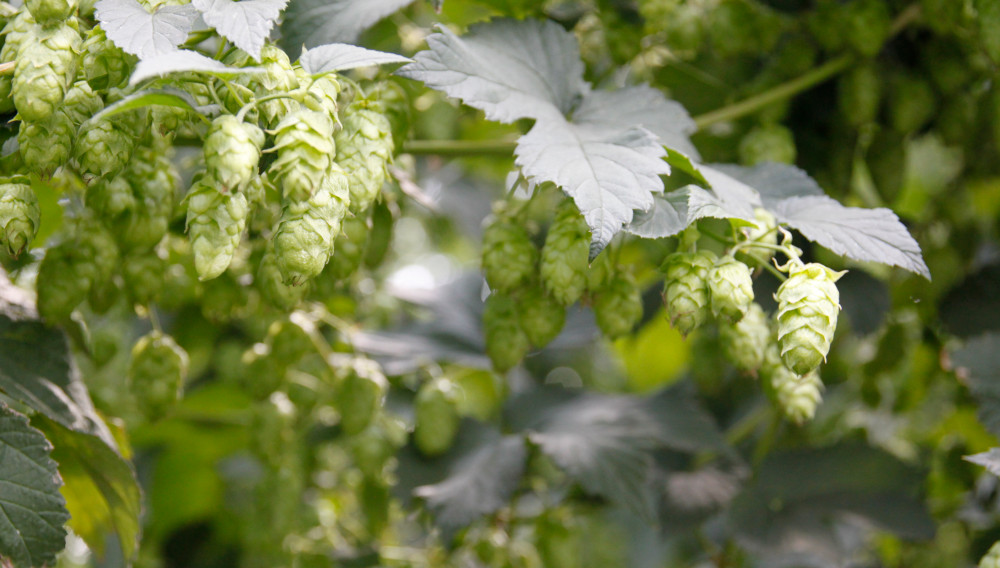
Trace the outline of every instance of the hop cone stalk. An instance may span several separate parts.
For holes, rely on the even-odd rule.
[[[634,278],[631,274],[619,272],[614,275],[604,288],[597,294],[593,308],[598,326],[606,337],[613,338],[630,333],[642,317],[643,309],[641,295]]]
[[[256,174],[261,151],[264,141],[264,133],[258,126],[242,122],[233,115],[224,114],[213,120],[205,139],[203,150],[207,171],[220,185],[223,192],[244,189]]]
[[[667,257],[661,269],[665,274],[665,290],[664,294],[667,312],[673,326],[686,336],[705,323],[710,318],[709,290],[706,278],[714,263],[716,256],[710,251],[699,251],[694,253],[676,252]]]
[[[534,277],[538,256],[538,252],[527,231],[521,226],[502,218],[496,218],[486,228],[483,236],[482,265],[486,280],[491,289],[504,293],[509,293],[529,283]]]
[[[530,346],[529,339],[520,326],[515,304],[511,298],[494,293],[487,298],[483,317],[483,321],[486,345],[486,351],[497,371],[505,372],[519,363],[527,352]]]
[[[771,332],[768,318],[759,304],[751,303],[746,315],[739,321],[735,323],[722,323],[719,327],[720,337],[726,357],[738,368],[745,371],[755,371],[762,366],[767,348],[770,342]]]
[[[716,261],[706,276],[710,293],[710,304],[712,312],[716,317],[731,322],[736,322],[742,319],[753,302],[754,294],[750,267],[730,256],[724,256]]]
[[[843,274],[818,263],[811,263],[791,267],[788,278],[778,289],[775,297],[778,302],[777,320],[778,326],[778,341],[781,357],[787,367],[799,375],[804,375],[816,368],[824,361],[829,350],[836,328],[839,309],[839,292],[835,283]]]
[[[307,200],[321,184],[329,169],[335,152],[333,137],[334,123],[326,113],[308,110],[297,110],[286,115],[275,129],[275,143],[273,149],[278,152],[278,158],[270,167],[274,180],[281,184],[285,198],[298,201]]]
[[[35,192],[29,185],[12,183],[0,184],[0,244],[6,248],[10,255],[17,257],[29,246],[37,233],[40,220],[40,210]]]
[[[133,349],[127,377],[143,416],[152,421],[162,418],[180,400],[188,365],[188,355],[171,337],[160,332],[154,331],[138,340]]]
[[[279,225],[274,237],[274,246],[279,268],[286,284],[297,285],[321,273],[334,250],[334,240],[340,232],[342,222],[347,210],[348,187],[347,177],[338,166],[333,165],[320,186],[309,199],[302,201],[290,201],[286,202]]]
[[[231,262],[241,238],[249,213],[249,208],[246,197],[241,193],[222,194],[211,185],[208,179],[204,178],[192,188],[187,197],[187,219],[186,224],[192,246],[196,271],[200,280],[209,280],[222,274],[228,267]]]
[[[564,326],[566,317],[566,310],[564,306],[552,298],[538,287],[531,287],[522,291],[517,297],[520,326],[532,344],[537,347],[543,347],[553,340],[560,332]]]
[[[769,396],[787,418],[797,424],[802,424],[812,419],[818,406],[822,399],[822,393],[823,385],[818,373],[815,369],[801,376],[786,367],[779,355],[776,345],[771,344],[765,357],[765,361],[762,371],[765,389]]]
[[[552,297],[564,305],[570,305],[580,298],[587,284],[586,276],[589,252],[589,229],[584,218],[571,200],[566,200],[560,207],[550,228],[541,252],[540,273],[543,284]]]
[[[344,110],[341,120],[343,127],[336,135],[337,156],[336,160],[345,170],[350,178],[351,197],[350,202],[352,212],[359,213],[367,210],[379,195],[387,176],[386,165],[392,156],[393,144],[390,123],[385,116],[373,108],[373,103],[362,100],[354,102]]]
[[[82,43],[79,33],[74,26],[67,23],[61,26],[50,29],[37,28],[32,34],[32,41],[23,43],[19,49],[15,67],[12,88],[13,101],[21,118],[26,121],[41,122],[50,117],[62,101],[76,74],[78,56]]]

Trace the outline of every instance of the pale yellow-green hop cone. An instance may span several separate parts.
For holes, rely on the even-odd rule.
[[[720,340],[723,346],[725,356],[738,368],[744,371],[756,371],[762,366],[771,335],[768,318],[758,303],[752,303],[744,317],[736,323],[723,323],[719,325]]]
[[[188,354],[170,336],[158,331],[154,331],[139,339],[133,347],[127,376],[130,388],[138,403],[140,412],[149,420],[154,421],[166,415],[181,398],[188,367]]]
[[[279,93],[289,93],[299,87],[299,82],[287,55],[281,48],[271,44],[265,44],[261,51],[261,58],[259,67],[263,68],[263,73],[253,75],[250,82],[258,98]],[[299,102],[286,98],[279,98],[261,103],[258,108],[266,126],[274,129],[284,117],[299,108]]]
[[[538,251],[525,228],[502,217],[497,217],[484,229],[481,262],[486,280],[491,289],[504,293],[509,293],[531,282],[535,274],[538,257]]]
[[[78,0],[26,0],[24,4],[38,23],[47,26],[61,22],[67,18],[76,11],[78,4]]]
[[[730,256],[725,256],[717,259],[707,274],[707,279],[710,295],[710,304],[712,312],[716,317],[729,322],[736,322],[742,319],[754,299],[753,285],[750,267]]]
[[[5,247],[11,256],[17,257],[29,246],[37,233],[40,221],[40,210],[36,194],[31,186],[24,184],[6,183],[0,185],[0,246]]]
[[[92,87],[85,81],[76,81],[67,92],[59,109],[72,123],[75,131],[87,120],[102,110],[104,106],[101,96],[93,91]]]
[[[89,31],[82,47],[82,69],[88,83],[93,89],[100,90],[121,86],[128,78],[132,68],[137,60],[136,56],[126,53],[107,38],[103,29],[98,25]]]
[[[12,63],[17,62],[22,45],[33,41],[32,36],[38,28],[34,19],[26,9],[21,9],[12,19],[8,21],[2,32],[4,39],[3,46],[0,50],[0,63]],[[14,111],[14,107],[11,95],[13,83],[13,74],[2,74],[0,78],[0,112],[7,113]]]
[[[547,294],[540,287],[533,286],[525,289],[517,295],[517,304],[520,326],[532,344],[537,347],[544,347],[560,333],[564,326],[566,317],[566,308]]]
[[[1000,542],[998,542],[993,544],[987,552],[982,558],[978,564],[978,568],[1000,568]]]
[[[335,73],[328,73],[309,80],[307,89],[302,101],[304,105],[311,110],[326,112],[332,119],[337,120],[338,114],[338,105],[337,101],[341,91],[341,87],[339,82]]]
[[[486,347],[486,351],[497,371],[503,373],[510,369],[520,362],[529,350],[530,344],[528,337],[521,328],[515,302],[509,297],[494,293],[487,298],[483,315],[483,323]]]
[[[685,336],[704,324],[711,317],[709,290],[706,279],[709,271],[715,263],[716,255],[710,251],[705,250],[691,253],[677,252],[668,256],[660,270],[665,273],[665,283],[664,296],[667,313],[672,325]]]
[[[835,283],[845,272],[836,272],[821,264],[810,263],[790,267],[788,279],[778,288],[775,298],[778,302],[777,320],[780,354],[787,367],[799,375],[804,375],[816,368],[825,360],[834,336],[840,309],[839,292]]]
[[[12,92],[13,101],[18,113],[23,120],[38,122],[44,121],[54,113],[62,101],[76,73],[82,40],[79,32],[68,23],[59,27],[51,29],[36,29],[32,34],[32,41],[23,43],[18,51],[18,58],[15,65]]]
[[[387,164],[392,157],[393,143],[390,124],[386,116],[378,111],[378,104],[365,100],[356,100],[341,112],[341,123],[343,128],[336,133],[337,154],[336,160],[345,170],[350,178],[351,199],[350,199],[351,211],[357,214],[367,210],[380,194],[383,185],[387,178]]]
[[[785,366],[780,357],[776,346],[772,343],[768,349],[762,371],[765,392],[786,417],[797,424],[802,424],[811,420],[814,416],[817,408],[822,399],[823,384],[818,373],[815,369],[804,375],[799,375]]]
[[[282,186],[284,198],[299,201],[308,199],[319,186],[329,170],[335,151],[333,135],[334,123],[325,112],[320,112],[302,109],[292,112],[285,116],[274,130],[275,140],[273,150],[277,151],[278,157],[271,165],[269,169],[273,180]]]
[[[278,262],[273,247],[269,246],[267,251],[261,261],[254,281],[254,285],[266,303],[282,311],[289,311],[295,308],[303,298],[308,290],[308,286],[292,286],[284,283],[282,275],[278,267]]]
[[[121,171],[129,161],[135,144],[134,139],[123,125],[112,119],[86,122],[79,132],[73,148],[74,157],[86,179],[90,180],[103,176],[111,176]]]
[[[193,186],[187,197],[187,219],[186,224],[192,247],[196,271],[200,280],[209,280],[222,274],[229,266],[241,239],[249,213],[249,207],[246,197],[241,193],[222,194],[210,184],[210,180],[203,178]]]
[[[286,201],[279,224],[274,236],[274,249],[280,271],[286,284],[297,285],[320,274],[334,251],[334,242],[341,229],[342,222],[346,214],[348,193],[347,177],[338,166],[333,165],[320,186],[309,199],[302,201]]]
[[[39,122],[22,121],[20,125],[18,135],[18,145],[21,156],[26,166],[32,171],[44,176],[50,175],[57,169],[66,164],[70,157],[76,128],[69,117],[61,112],[55,112],[46,119]]]
[[[643,306],[640,291],[633,276],[626,272],[617,272],[608,282],[603,289],[598,292],[594,301],[593,308],[598,326],[606,337],[615,338],[630,333],[642,318]]]
[[[85,202],[86,206],[100,218],[111,223],[117,221],[119,217],[133,210],[136,206],[136,200],[131,184],[126,176],[118,175],[113,177],[102,179],[91,185],[86,189]]]
[[[224,114],[213,120],[205,139],[203,153],[208,174],[216,180],[223,192],[243,190],[257,173],[260,156],[265,137],[264,133],[258,126],[242,122],[233,115]]]
[[[580,298],[587,284],[587,274],[590,240],[590,231],[583,216],[572,201],[567,199],[562,203],[557,211],[555,219],[549,229],[541,254],[539,273],[546,290],[558,301],[564,305],[570,305]]]

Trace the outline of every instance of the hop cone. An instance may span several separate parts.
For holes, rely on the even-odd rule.
[[[527,231],[521,226],[501,218],[497,218],[486,227],[483,238],[482,265],[489,288],[502,293],[509,293],[531,282],[535,274],[538,252]]]
[[[285,93],[293,91],[300,86],[287,54],[275,45],[266,44],[262,49],[260,62],[264,72],[255,75],[251,83],[258,97],[279,93]],[[258,106],[266,125],[271,128],[277,127],[284,117],[298,109],[298,103],[290,99],[280,98],[270,101],[266,101]]]
[[[53,29],[37,29],[32,35],[32,41],[23,43],[18,51],[12,87],[13,102],[21,118],[27,121],[40,122],[50,117],[61,103],[76,73],[78,56],[82,42],[78,30],[67,24]]]
[[[759,305],[752,302],[745,316],[736,323],[722,323],[719,327],[720,337],[726,357],[738,368],[745,371],[755,371],[763,365],[766,350],[770,342],[771,332],[767,316]]]
[[[160,420],[181,399],[184,380],[187,372],[188,362],[187,353],[171,337],[160,332],[154,331],[138,340],[133,347],[127,377],[142,414],[151,421]]]
[[[334,250],[334,241],[341,229],[341,224],[347,210],[346,201],[348,197],[347,178],[335,164],[325,177],[321,185],[307,201],[286,201],[279,225],[274,237],[274,246],[279,268],[286,284],[297,285],[321,273]]]
[[[39,24],[48,25],[59,23],[69,17],[77,8],[78,4],[78,0],[26,0],[25,5]]]
[[[497,371],[505,372],[521,361],[531,346],[528,337],[521,328],[514,301],[508,297],[493,293],[486,301],[483,319],[486,347],[486,351]]]
[[[630,333],[642,317],[643,307],[641,295],[633,276],[628,273],[617,273],[598,293],[594,302],[593,308],[597,323],[603,334],[609,338],[613,338]]]
[[[66,93],[60,110],[72,123],[75,131],[87,120],[102,110],[104,106],[103,100],[91,87],[86,81],[76,81]]]
[[[429,456],[435,456],[445,453],[451,446],[458,432],[460,421],[456,401],[458,394],[457,387],[450,381],[441,379],[425,383],[418,391],[415,403],[415,417],[414,440],[416,445],[421,452]]]
[[[56,323],[68,320],[74,309],[86,298],[90,288],[95,280],[94,270],[82,252],[70,243],[64,243],[48,249],[39,267],[36,283],[37,307],[42,319],[49,323]]]
[[[137,59],[134,55],[127,54],[108,40],[103,29],[98,25],[91,29],[82,45],[82,67],[87,81],[94,90],[103,90],[120,86],[127,80]]]
[[[40,211],[36,195],[31,186],[24,184],[6,183],[0,185],[0,244],[6,248],[10,255],[17,257],[28,247],[36,235],[40,220]]]
[[[755,224],[741,229],[744,239],[748,241],[771,245],[776,245],[778,241],[777,220],[770,212],[761,208],[754,208]],[[774,251],[767,248],[753,248],[745,250],[746,260],[754,265],[759,266],[768,262],[774,256]]]
[[[282,311],[290,311],[295,308],[304,296],[307,290],[307,286],[292,286],[284,283],[273,249],[268,249],[261,261],[254,282],[263,299],[270,305]]]
[[[978,564],[978,568],[1000,568],[1000,542],[998,542],[993,544]]]
[[[194,256],[195,267],[200,280],[208,280],[216,277],[223,273],[231,262],[241,238],[249,213],[249,207],[245,196],[241,193],[223,194],[207,183],[207,179],[203,179],[192,188],[187,197],[187,219],[186,224]]]
[[[384,376],[376,369],[367,367],[362,365],[360,369],[352,369],[341,381],[337,390],[337,407],[342,415],[340,424],[345,434],[353,436],[365,430],[371,423],[382,403],[387,384]]]
[[[366,248],[369,231],[368,225],[365,219],[358,217],[348,217],[343,220],[341,233],[335,240],[335,253],[330,260],[328,267],[331,276],[338,280],[347,278],[354,274],[361,266]]]
[[[366,211],[379,195],[387,176],[386,165],[392,156],[393,144],[390,123],[385,116],[373,108],[375,105],[368,101],[363,100],[354,102],[343,111],[341,120],[343,127],[336,135],[336,143],[337,149],[336,160],[345,170],[350,178],[350,206],[353,213]]]
[[[16,62],[18,58],[21,47],[26,41],[30,42],[37,28],[34,20],[29,11],[22,9],[7,23],[2,32],[5,38],[2,49],[0,49],[0,60],[4,63]],[[0,78],[0,111],[6,114],[15,110],[11,96],[13,78],[11,74],[2,74]]]
[[[300,201],[308,199],[321,184],[329,169],[335,150],[333,139],[334,123],[326,113],[308,110],[297,110],[285,116],[274,131],[275,137],[274,149],[278,152],[278,158],[270,167],[274,180],[281,184],[285,198]]]
[[[158,299],[162,290],[167,268],[167,262],[155,253],[147,253],[126,256],[123,260],[121,271],[126,293],[133,304],[148,305]]]
[[[778,302],[777,320],[778,326],[778,341],[781,357],[788,368],[801,376],[816,368],[825,360],[835,332],[839,309],[839,292],[835,283],[844,272],[835,272],[822,264],[811,263],[790,268],[788,279],[780,286],[775,296]]]
[[[581,296],[587,284],[587,270],[589,250],[589,229],[585,220],[571,200],[566,200],[560,207],[550,228],[541,252],[540,273],[543,284],[552,297],[564,305],[571,305]]]
[[[736,322],[742,319],[753,302],[754,295],[750,268],[746,265],[730,256],[726,256],[716,260],[706,277],[710,294],[710,304],[712,312],[716,317],[732,322]]]
[[[133,250],[149,249],[156,245],[166,233],[175,205],[178,181],[178,175],[169,156],[169,147],[142,146],[136,150],[135,155],[123,175],[129,181],[135,204],[116,225],[117,235],[123,247]]]
[[[114,119],[88,122],[80,132],[74,146],[74,156],[83,174],[90,179],[102,176],[110,176],[121,171],[130,159],[134,144],[134,140],[127,130]]]
[[[25,121],[21,122],[18,134],[18,144],[21,156],[26,166],[43,175],[49,175],[68,161],[70,157],[73,138],[76,132],[76,128],[68,117],[61,112],[57,112],[40,122],[33,122]]]
[[[530,287],[522,292],[517,298],[519,319],[520,326],[532,345],[539,347],[543,347],[553,340],[564,327],[566,316],[566,310],[564,306],[549,296],[540,287]]]
[[[715,262],[716,255],[709,251],[699,251],[694,253],[676,252],[667,257],[661,270],[665,273],[665,290],[664,294],[667,312],[673,326],[685,336],[708,321],[710,315],[709,290],[706,278]]]
[[[264,132],[255,125],[242,122],[233,115],[224,114],[213,120],[205,139],[203,149],[207,171],[220,185],[222,191],[241,190],[245,188],[256,174],[261,151],[264,141]]]
[[[311,80],[307,88],[303,103],[309,110],[326,112],[335,121],[338,115],[338,107],[337,100],[341,91],[341,87],[336,75],[332,73],[328,73]]]
[[[801,376],[786,367],[778,353],[777,345],[771,344],[768,349],[762,371],[765,389],[768,395],[787,418],[798,424],[802,424],[810,420],[814,417],[816,409],[821,401],[823,385],[818,373],[815,369]]]

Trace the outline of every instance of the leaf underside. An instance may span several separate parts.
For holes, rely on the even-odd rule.
[[[308,74],[316,74],[347,70],[365,66],[412,62],[409,58],[395,54],[368,49],[348,44],[334,43],[319,46],[313,49],[304,50],[298,62]]]
[[[107,36],[114,44],[126,52],[144,59],[176,51],[178,46],[186,40],[199,13],[192,5],[162,6],[153,13],[149,13],[144,7],[135,0],[101,0],[95,4],[95,14]]]
[[[302,47],[312,48],[329,43],[355,43],[362,32],[366,30],[380,20],[413,2],[412,0],[290,0],[281,27],[281,45],[292,59],[296,58]]]
[[[234,45],[252,56],[256,61],[260,61],[260,52],[275,23],[289,0],[242,0],[238,2],[231,0],[192,0],[192,5],[200,11],[206,23],[216,29],[220,34]]]

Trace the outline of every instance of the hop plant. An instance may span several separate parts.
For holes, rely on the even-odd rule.
[[[363,360],[356,362],[345,377],[339,383],[336,396],[338,409],[341,416],[340,425],[344,433],[352,436],[360,433],[370,425],[382,403],[388,384],[384,376],[374,362]]]
[[[311,79],[309,83],[302,101],[305,106],[311,110],[316,111],[326,112],[333,120],[337,120],[338,114],[338,105],[337,101],[342,89],[335,73],[328,73]]]
[[[103,100],[86,81],[76,81],[67,92],[59,111],[68,118],[74,127],[74,132],[87,120],[102,110],[104,106]]]
[[[707,281],[708,274],[715,262],[716,255],[710,251],[703,251],[693,253],[677,252],[667,257],[661,269],[665,274],[665,286],[664,295],[667,313],[672,325],[685,335],[690,333],[708,321],[710,315],[709,292]]]
[[[367,210],[379,195],[387,176],[386,165],[392,156],[393,145],[390,122],[378,109],[376,104],[366,100],[356,100],[343,111],[341,120],[343,128],[337,132],[336,139],[337,152],[336,160],[346,171],[350,179],[351,194],[350,198],[351,212],[358,213]]]
[[[40,220],[40,210],[35,192],[30,185],[16,183],[2,183],[0,187],[0,245],[6,248],[10,255],[17,257],[29,246],[37,233]]]
[[[42,319],[50,323],[56,323],[68,320],[74,309],[85,300],[95,278],[93,267],[89,265],[82,252],[70,243],[63,243],[48,249],[40,264],[36,281],[37,308]]]
[[[518,315],[514,301],[508,297],[495,293],[487,298],[483,318],[486,347],[486,351],[497,371],[505,372],[513,367],[523,359],[530,346],[530,341],[520,325]]]
[[[166,234],[175,204],[179,177],[169,155],[170,147],[140,146],[123,175],[129,182],[134,200],[133,207],[127,211],[115,226],[120,244],[125,248],[136,250],[148,249],[156,245]]]
[[[528,284],[534,278],[538,256],[538,251],[526,230],[521,226],[499,216],[487,226],[483,235],[482,265],[489,288],[502,293],[509,293]]]
[[[735,323],[722,323],[719,327],[720,340],[723,346],[725,356],[738,368],[745,371],[755,371],[762,366],[767,348],[770,342],[771,333],[768,318],[758,303],[751,303],[744,317]]]
[[[167,269],[167,262],[155,253],[129,255],[124,257],[121,268],[121,273],[126,293],[133,304],[148,305],[158,299],[161,293]]]
[[[217,277],[225,271],[231,262],[244,230],[249,213],[247,198],[241,193],[223,194],[213,187],[208,178],[202,178],[191,190],[186,198],[187,204],[187,216],[186,225],[192,245],[196,270],[200,280],[208,280]]]
[[[82,42],[79,32],[69,21],[63,25],[53,28],[37,28],[32,34],[32,41],[23,43],[18,51],[12,87],[13,102],[21,118],[27,121],[40,122],[45,120],[53,114],[63,99],[76,74],[78,56]]]
[[[589,251],[589,229],[583,217],[571,200],[565,200],[558,210],[555,219],[550,227],[546,240],[541,252],[540,273],[543,284],[552,297],[564,305],[570,305],[580,297],[587,284],[586,276]]]
[[[455,384],[445,379],[437,379],[426,383],[419,389],[415,402],[415,417],[414,442],[421,452],[429,456],[436,456],[445,453],[451,446],[458,432],[460,421],[457,405],[459,390]]]
[[[333,138],[334,123],[326,113],[302,109],[292,112],[285,116],[274,130],[275,140],[273,150],[277,151],[279,158],[269,167],[273,179],[281,184],[285,198],[300,201],[308,199],[320,185],[330,168],[332,157],[335,153]]]
[[[103,29],[98,25],[90,30],[82,46],[82,67],[87,81],[94,90],[101,90],[121,86],[128,78],[137,59],[134,55],[128,54],[112,43],[107,37]]]
[[[274,237],[274,249],[280,270],[286,283],[297,285],[321,273],[334,250],[334,241],[341,229],[341,225],[347,209],[346,201],[349,195],[347,177],[339,167],[334,164],[327,173],[320,187],[305,201],[287,201],[277,230]]]
[[[151,421],[155,421],[165,416],[181,398],[188,365],[188,355],[170,336],[158,331],[154,331],[140,338],[133,347],[127,375],[131,390],[137,401],[141,414]]]
[[[119,175],[112,178],[99,180],[87,188],[85,202],[88,208],[100,217],[111,223],[135,207],[136,201],[129,181],[124,175]]]
[[[111,176],[121,171],[128,162],[131,156],[134,144],[133,138],[124,125],[113,119],[88,122],[79,133],[74,145],[74,157],[85,177],[91,179],[103,176]]]
[[[220,189],[224,192],[244,189],[256,174],[264,139],[264,132],[255,125],[243,122],[232,115],[224,114],[213,120],[205,139],[203,150],[207,170],[210,176],[220,184]]]
[[[22,159],[27,167],[43,175],[49,175],[62,166],[69,160],[72,146],[72,140],[76,130],[70,119],[64,113],[56,112],[43,121],[39,122],[22,121],[19,128],[18,137],[18,145]]]
[[[811,263],[794,265],[790,268],[788,278],[778,289],[775,297],[778,302],[777,320],[780,355],[786,366],[799,375],[804,375],[816,368],[825,360],[835,332],[839,310],[839,292],[835,283],[845,272],[836,272],[821,264]]]
[[[280,48],[272,44],[265,44],[261,50],[260,65],[265,72],[254,75],[251,85],[254,89],[258,98],[278,93],[289,93],[299,87],[299,82],[287,54]],[[285,98],[281,98],[263,102],[258,107],[266,125],[270,128],[278,127],[284,117],[298,109],[298,105],[296,101]]]
[[[791,164],[795,162],[796,154],[796,147],[792,131],[783,125],[775,123],[770,123],[757,126],[745,135],[739,146],[740,161],[745,165],[752,166],[764,162],[774,162]]]
[[[597,323],[603,334],[608,337],[613,338],[629,333],[641,319],[643,312],[642,298],[633,276],[626,272],[617,272],[597,294],[593,307]]]
[[[369,228],[366,220],[359,217],[346,217],[342,223],[341,233],[336,239],[334,245],[335,253],[330,260],[327,270],[334,279],[341,280],[349,277],[359,269],[364,258],[369,232]]]
[[[1000,542],[995,542],[990,548],[980,561],[977,568],[1000,568]]]
[[[769,347],[765,356],[765,361],[762,369],[765,391],[786,417],[797,424],[802,424],[812,419],[818,406],[821,401],[823,385],[818,373],[815,368],[802,376],[786,367],[779,354],[776,344],[772,343]]]
[[[566,310],[564,306],[552,298],[541,289],[537,287],[531,287],[524,290],[517,296],[517,304],[520,326],[532,345],[539,347],[543,347],[553,340],[564,327],[566,318]]]
[[[0,60],[4,63],[13,63],[17,61],[21,47],[26,41],[30,42],[33,35],[38,28],[29,11],[20,9],[15,16],[9,21],[3,29],[4,42],[0,54]],[[0,77],[0,111],[7,113],[15,110],[11,96],[13,81],[13,75],[3,73]]]
[[[750,267],[728,255],[716,260],[706,277],[710,294],[710,304],[712,312],[716,317],[732,322],[736,322],[742,319],[753,302],[754,296]]]
[[[307,286],[292,286],[284,282],[273,248],[269,247],[261,260],[254,282],[255,286],[260,293],[262,298],[270,305],[282,311],[289,311],[295,308],[306,294]]]
[[[740,232],[743,240],[766,245],[777,245],[778,239],[778,224],[774,215],[762,208],[754,208],[754,225],[741,227]],[[774,255],[774,250],[766,247],[751,247],[742,251],[746,255],[740,257],[755,266],[760,266],[767,263]]]
[[[56,24],[66,19],[77,10],[78,0],[26,0],[25,5],[33,17],[39,24],[46,25]]]

